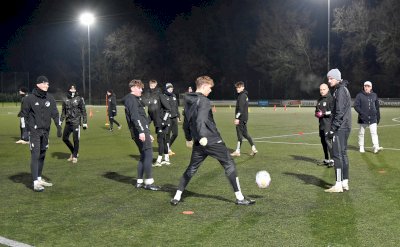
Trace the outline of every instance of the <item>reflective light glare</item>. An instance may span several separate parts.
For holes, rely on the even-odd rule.
[[[80,17],[80,19],[81,23],[86,25],[90,25],[94,22],[94,18],[93,14],[89,13],[83,13]]]

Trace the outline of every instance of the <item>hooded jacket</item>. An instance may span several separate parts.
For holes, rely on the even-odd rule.
[[[108,116],[112,116],[113,117],[117,115],[117,107],[116,96],[113,92],[112,94],[108,96]]]
[[[244,90],[238,94],[235,111],[235,119],[241,120],[239,121],[241,122],[247,122],[248,120],[248,92],[245,90]]]
[[[56,105],[56,101],[54,100],[53,96],[44,91],[43,91],[38,88],[34,88],[31,94],[26,97],[23,103],[21,114],[21,116],[28,120],[28,126],[30,131],[37,129],[48,131],[50,131],[51,119],[53,119],[56,126],[60,126],[60,122],[59,113]]]
[[[176,118],[176,117],[180,118],[179,107],[179,103],[178,99],[174,93],[170,93],[167,91],[165,91],[164,94],[165,95],[167,100],[170,104],[171,109],[170,110],[170,118]]]
[[[65,99],[62,106],[62,110],[61,117],[60,121],[63,122],[65,118],[66,123],[72,124],[75,125],[87,124],[87,116],[84,99],[76,92],[75,92],[73,96],[72,93],[68,91],[67,99]]]
[[[380,119],[380,115],[379,100],[376,93],[373,92],[367,93],[365,91],[361,91],[363,92],[358,93],[355,100],[354,104],[354,108],[359,115],[358,116],[358,123],[361,124],[371,124],[378,123],[379,125]]]
[[[347,88],[348,81],[343,80],[337,85],[335,87],[333,95],[334,102],[334,106],[332,112],[332,116],[331,131],[336,131],[340,129],[351,129],[351,96],[349,91]]]
[[[206,137],[208,141],[207,145],[211,145],[217,143],[223,142],[220,134],[218,131],[214,120],[210,101],[207,97],[200,93],[188,93],[185,97],[184,121],[183,126],[184,131],[186,140],[192,140],[197,144],[201,138]]]

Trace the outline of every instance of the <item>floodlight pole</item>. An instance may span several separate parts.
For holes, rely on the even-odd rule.
[[[93,104],[92,103],[91,98],[91,61],[90,44],[90,24],[87,25],[88,31],[88,81],[89,91],[89,105]]]
[[[331,70],[330,69],[330,0],[328,0],[328,24],[327,31],[328,35],[327,46],[327,71]]]

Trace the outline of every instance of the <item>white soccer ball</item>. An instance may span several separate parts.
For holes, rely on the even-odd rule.
[[[266,188],[270,185],[271,179],[270,175],[267,171],[263,170],[258,172],[257,171],[256,178],[256,183],[259,188]]]

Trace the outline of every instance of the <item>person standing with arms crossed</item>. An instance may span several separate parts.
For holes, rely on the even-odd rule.
[[[348,140],[351,130],[351,96],[349,91],[347,88],[348,81],[342,80],[340,71],[337,69],[332,69],[327,74],[329,84],[334,90],[333,96],[334,104],[332,112],[332,119],[330,131],[325,134],[332,141],[332,153],[334,164],[336,179],[335,185],[330,188],[325,190],[325,192],[336,193],[350,190],[349,189],[349,161],[347,153]]]
[[[150,134],[148,118],[144,109],[145,106],[141,99],[142,90],[144,85],[140,80],[134,79],[129,84],[130,94],[126,95],[123,100],[125,108],[125,113],[128,126],[132,138],[135,142],[139,150],[140,154],[137,170],[137,182],[135,186],[137,189],[142,188],[154,191],[160,190],[159,186],[154,185],[154,180],[152,174],[152,158],[153,160],[152,144],[153,138]]]
[[[240,151],[243,139],[243,137],[249,141],[252,150],[250,154],[252,157],[258,152],[256,148],[252,139],[248,133],[247,127],[248,117],[248,93],[245,89],[244,82],[240,81],[235,83],[235,87],[238,94],[235,111],[235,118],[234,123],[236,126],[237,137],[238,139],[236,150],[230,156],[240,156]]]
[[[383,148],[379,146],[379,140],[377,130],[377,126],[380,121],[380,112],[379,101],[378,97],[376,93],[372,91],[372,84],[370,81],[366,81],[363,86],[363,90],[356,96],[354,104],[354,108],[358,114],[358,122],[360,126],[358,135],[358,139],[359,149],[360,153],[365,153],[364,142],[365,129],[369,126],[372,141],[373,145],[373,152],[377,153]]]
[[[250,205],[255,203],[255,201],[244,197],[241,191],[236,169],[236,165],[218,131],[214,120],[210,100],[206,97],[211,93],[211,89],[214,85],[213,79],[208,76],[201,76],[196,79],[196,93],[187,93],[185,101],[185,114],[183,126],[185,130],[186,140],[193,140],[193,146],[190,162],[186,170],[181,177],[175,196],[170,201],[171,205],[176,206],[180,202],[182,193],[205,159],[210,156],[218,160],[223,167],[226,175],[234,191],[236,199],[236,204],[241,205]]]
[[[65,125],[63,135],[63,141],[67,146],[70,150],[71,154],[68,160],[75,164],[78,162],[78,158],[80,137],[80,129],[81,123],[84,130],[88,127],[87,124],[87,116],[84,99],[80,97],[76,89],[75,85],[71,85],[67,93],[67,99],[65,99],[62,106],[62,110],[60,122],[61,124],[65,119]],[[73,144],[70,142],[69,137],[72,132],[73,134]]]
[[[40,192],[44,191],[44,187],[50,187],[54,184],[45,181],[42,177],[42,173],[44,166],[44,162],[49,143],[49,136],[51,121],[52,118],[57,128],[57,137],[61,137],[61,128],[58,110],[53,96],[47,93],[49,86],[49,80],[44,76],[39,76],[36,81],[36,85],[32,93],[24,101],[22,109],[21,116],[28,120],[30,144],[31,156],[31,173],[33,181],[33,191]]]
[[[332,167],[334,162],[332,158],[332,154],[331,145],[328,145],[328,141],[325,134],[330,131],[332,116],[331,112],[333,108],[333,98],[326,83],[322,83],[320,86],[320,98],[318,99],[315,111],[315,117],[317,117],[319,121],[319,134],[321,143],[323,148],[324,156],[323,165],[330,167]]]

